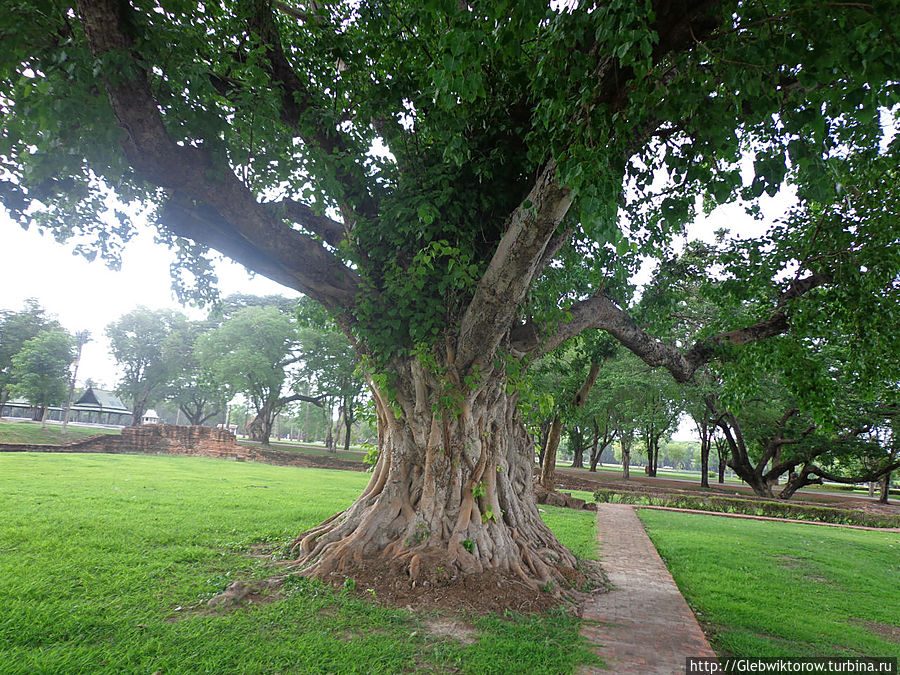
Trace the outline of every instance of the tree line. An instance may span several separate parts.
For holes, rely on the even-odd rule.
[[[349,449],[352,427],[359,419],[366,400],[364,379],[357,373],[357,360],[348,342],[316,304],[308,301],[294,302],[278,296],[262,297],[233,295],[216,304],[205,319],[194,321],[178,311],[137,308],[109,324],[104,331],[121,376],[114,390],[132,407],[132,424],[140,424],[149,406],[172,406],[189,424],[200,425],[221,419],[228,403],[237,397],[247,414],[245,431],[251,440],[268,444],[277,415],[288,413],[294,403],[303,402],[318,409],[325,445],[334,450],[333,418],[336,409],[345,447]],[[72,336],[33,299],[21,310],[0,313],[0,404],[12,396],[20,396],[37,409],[43,420],[49,406],[65,404],[73,396],[73,363],[77,354],[77,344],[87,336]],[[307,408],[304,429],[309,429]]]

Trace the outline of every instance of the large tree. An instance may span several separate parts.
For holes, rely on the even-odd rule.
[[[61,325],[57,321],[46,316],[45,311],[35,299],[27,299],[21,311],[12,311],[6,310],[0,311],[0,415],[2,415],[2,409],[11,394],[11,387],[14,381],[13,374],[13,359],[28,341],[38,336],[44,330],[62,330]]]
[[[45,426],[49,406],[62,404],[65,400],[68,392],[69,376],[69,367],[74,358],[74,339],[62,328],[52,328],[43,331],[23,344],[21,349],[12,357],[11,378],[11,391],[23,397],[39,411],[42,426]]]
[[[110,351],[120,371],[120,377],[116,390],[132,405],[132,425],[139,425],[149,405],[162,398],[169,377],[176,364],[166,358],[165,345],[173,331],[185,329],[187,318],[182,314],[168,310],[153,310],[139,306],[111,323],[104,329],[110,345]]]
[[[206,246],[318,301],[331,310],[365,360],[377,406],[381,452],[369,486],[348,510],[297,538],[293,550],[309,574],[361,576],[391,570],[414,586],[479,573],[516,577],[534,589],[571,578],[576,562],[539,518],[530,490],[533,448],[517,411],[516,375],[522,366],[589,327],[606,330],[652,365],[665,366],[681,381],[724,349],[786,332],[798,301],[816,302],[821,288],[859,289],[820,260],[786,252],[775,268],[752,266],[744,322],[680,347],[659,341],[629,319],[624,284],[636,253],[658,254],[692,217],[700,196],[706,206],[775,192],[786,178],[798,181],[800,200],[836,194],[831,166],[847,154],[878,149],[882,134],[878,110],[897,101],[899,16],[893,3],[833,3],[816,0],[664,0],[557,3],[534,0],[512,3],[248,0],[196,4],[179,0],[20,0],[0,8],[0,105],[2,113],[0,196],[13,217],[67,234],[85,234],[108,257],[130,233],[128,218],[100,219],[106,191],[155,207],[157,219],[205,290],[209,282]],[[743,184],[741,160],[746,155],[755,175]]]
[[[294,401],[306,401],[318,404],[319,398],[298,392],[293,385],[299,384],[290,369],[303,358],[298,354],[299,327],[293,318],[277,307],[249,305],[236,311],[218,327],[198,337],[195,343],[195,353],[201,369],[210,373],[211,379],[228,385],[232,391],[243,394],[251,405],[255,415],[246,428],[251,439],[268,446],[276,416]]]
[[[162,395],[183,413],[191,425],[199,426],[223,411],[234,393],[228,383],[217,378],[211,370],[202,366],[196,352],[196,343],[198,338],[214,328],[215,324],[209,321],[188,321],[172,330],[163,342],[162,349],[162,357],[167,366],[166,380]]]

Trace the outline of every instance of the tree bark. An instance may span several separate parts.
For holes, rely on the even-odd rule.
[[[261,408],[258,410],[256,416],[247,425],[247,430],[250,440],[258,442],[265,446],[269,446],[272,429],[275,417],[277,413],[278,399],[273,398],[265,401]]]
[[[878,502],[881,504],[889,504],[889,499],[890,485],[891,473],[889,472],[883,476],[882,480],[881,489],[881,493]]]
[[[560,416],[556,415],[553,419],[551,425],[543,455],[543,461],[541,467],[540,485],[547,490],[552,492],[555,488],[555,472],[557,452],[562,430],[562,422]]]
[[[345,401],[344,406],[344,421],[345,427],[344,450],[346,452],[350,452],[351,436],[353,420],[353,415],[349,413],[351,406],[350,402]]]
[[[532,494],[533,444],[516,410],[516,396],[507,392],[504,376],[486,375],[474,390],[458,391],[458,408],[442,411],[439,402],[447,386],[412,359],[394,362],[393,403],[376,387],[372,385],[378,421],[380,455],[367,488],[351,507],[298,537],[291,547],[304,574],[335,582],[348,577],[365,580],[368,572],[413,586],[449,582],[461,575],[480,574],[491,570],[505,577],[513,577],[534,589],[560,586],[577,563],[539,518]],[[549,455],[544,464],[552,467]]]
[[[695,424],[698,430],[701,442],[701,487],[709,488],[709,459],[712,441],[712,430],[708,420],[703,419]]]
[[[333,435],[333,411],[330,405],[326,404],[323,409],[324,420],[326,432],[325,433],[325,447],[328,452],[335,452],[335,443]]]
[[[630,458],[633,436],[631,431],[620,433],[620,442],[622,454],[623,479],[630,479]]]
[[[596,472],[596,469],[602,450],[599,446],[600,435],[599,426],[595,419],[593,422],[593,430],[592,443],[589,464],[589,471]]]

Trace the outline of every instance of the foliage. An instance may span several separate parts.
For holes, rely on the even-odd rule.
[[[20,395],[33,405],[44,409],[48,406],[64,404],[69,388],[69,367],[74,359],[75,346],[72,337],[62,329],[57,328],[42,331],[36,336],[24,342],[21,349],[11,358],[11,392]]]
[[[718,654],[751,657],[846,655],[895,655],[896,645],[877,631],[895,625],[900,609],[894,583],[898,541],[897,533],[872,532],[801,524],[759,522],[722,517],[640,510],[639,515],[683,594],[702,624],[709,630],[711,642]]]
[[[176,365],[166,358],[165,349],[166,341],[173,331],[184,329],[188,320],[180,313],[169,310],[151,310],[142,306],[124,315],[108,325],[105,332],[110,344],[110,351],[121,372],[117,392],[131,402],[135,424],[139,423],[149,405],[161,398],[170,376],[170,369]]]
[[[189,321],[173,329],[164,341],[162,358],[169,366],[163,395],[166,400],[176,405],[192,424],[199,425],[223,410],[233,395],[232,389],[227,382],[217,379],[210,368],[204,368],[197,354],[196,345],[199,338],[214,327],[210,321],[191,322]]]
[[[68,7],[46,12],[38,0],[22,0],[0,15],[5,51],[0,66],[4,120],[2,128],[3,202],[17,219],[53,230],[59,239],[84,234],[78,250],[114,260],[134,230],[122,209],[104,223],[95,214],[107,211],[106,191],[113,188],[122,200],[155,205],[178,235],[167,195],[156,187],[191,191],[189,184],[158,175],[145,148],[121,150],[122,134],[106,96],[97,94],[98,75],[108,83],[145,80],[171,142],[205,150],[207,166],[232,176],[252,195],[278,193],[311,206],[317,216],[337,205],[346,218],[343,241],[329,240],[335,254],[359,275],[363,292],[350,312],[368,350],[382,359],[435,341],[463,315],[514,211],[537,206],[523,197],[549,158],[556,158],[559,181],[570,189],[574,206],[561,224],[573,234],[531,290],[525,315],[562,318],[568,300],[601,289],[627,302],[627,277],[639,253],[661,255],[697,211],[743,198],[752,210],[757,199],[791,182],[802,202],[787,240],[777,233],[761,242],[778,246],[781,270],[813,260],[790,241],[816,240],[812,203],[836,205],[845,193],[840,164],[847,155],[870,161],[883,140],[880,113],[898,102],[895,12],[859,5],[795,0],[774,6],[732,1],[710,3],[695,13],[690,31],[676,29],[683,12],[649,2],[557,7],[538,1],[476,8],[448,3],[329,3],[309,15],[291,5],[255,8],[232,2],[213,11],[173,2],[157,13],[138,3],[128,15],[129,49],[100,53]],[[753,313],[764,312],[779,285],[776,267],[756,261],[761,247],[736,244],[728,264],[729,294],[753,300]],[[194,245],[170,235],[203,292],[209,291],[204,245],[230,247],[211,236]],[[209,201],[218,218],[229,218],[223,203],[197,187],[192,198]],[[292,70],[273,87],[275,62]],[[838,284],[847,297],[860,298],[861,286]],[[273,209],[289,210],[287,198]]]
[[[22,310],[17,312],[6,310],[0,312],[0,401],[5,401],[9,396],[12,383],[12,359],[22,348],[27,341],[37,337],[43,330],[58,330],[62,328],[58,322],[46,316],[45,311],[35,299],[27,299]]]
[[[201,366],[210,372],[216,380],[227,383],[234,391],[245,395],[256,413],[274,416],[284,406],[279,404],[288,379],[286,367],[296,361],[293,351],[297,343],[298,329],[291,317],[273,306],[249,306],[236,311],[218,327],[199,337],[196,342],[196,350]]]

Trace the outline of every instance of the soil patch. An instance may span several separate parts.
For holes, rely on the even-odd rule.
[[[423,620],[420,624],[423,629],[435,637],[444,638],[452,638],[463,644],[471,644],[476,641],[478,634],[475,628],[465,622],[448,617],[443,616],[441,617],[435,617]]]
[[[402,607],[418,612],[447,611],[453,613],[491,614],[507,610],[523,613],[542,613],[561,607],[573,607],[587,598],[586,588],[596,592],[605,591],[607,587],[598,565],[591,565],[583,571],[568,575],[569,588],[549,587],[545,589],[534,589],[517,577],[486,569],[482,574],[465,575],[435,574],[419,583],[413,583],[403,571],[394,569],[394,565],[373,563],[363,566],[356,564],[324,581],[337,589],[349,590],[356,595],[385,606]]]
[[[863,627],[870,632],[891,642],[900,644],[900,625],[895,625],[878,622],[863,620],[851,620],[851,623]]]

